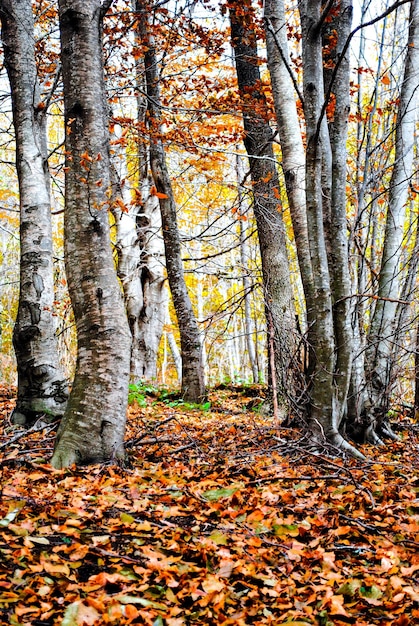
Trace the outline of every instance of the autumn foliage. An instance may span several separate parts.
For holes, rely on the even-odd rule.
[[[1,563],[0,616],[1,624],[44,626],[82,626],[136,624],[178,626],[185,624],[230,625],[359,625],[407,626],[418,623],[419,528],[418,523],[418,428],[406,418],[400,424],[402,442],[391,444],[383,451],[364,445],[365,462],[335,458],[328,449],[314,454],[295,430],[276,427],[271,418],[263,418],[257,411],[263,392],[259,387],[220,389],[211,393],[211,407],[186,405],[172,396],[152,395],[130,405],[126,467],[98,466],[57,471],[48,464],[54,439],[54,425],[24,432],[8,424],[14,393],[4,389],[0,405],[2,414],[0,536]]]

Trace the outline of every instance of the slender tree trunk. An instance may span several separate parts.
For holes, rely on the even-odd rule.
[[[95,462],[123,457],[123,442],[125,427],[131,339],[120,288],[117,278],[110,245],[108,212],[110,191],[109,139],[107,124],[108,111],[105,95],[102,61],[101,32],[104,6],[102,0],[59,0],[59,8],[66,133],[65,261],[69,288],[77,329],[78,351],[75,377],[67,409],[59,429],[52,464],[56,467],[64,467],[76,463]]]
[[[350,66],[349,52],[343,55],[343,50],[351,31],[353,9],[351,0],[342,0],[333,6],[331,19],[327,24],[327,30],[324,36],[324,50],[329,50],[324,56],[324,67],[326,95],[334,107],[329,116],[329,128],[332,157],[330,221],[327,226],[329,245],[329,269],[331,276],[335,346],[334,382],[338,414],[337,419],[338,429],[347,411],[347,398],[351,376],[353,355],[353,335],[351,323],[351,281],[349,271],[349,257],[347,223],[347,195],[346,191],[347,181],[347,131],[350,106],[349,96]]]
[[[311,266],[307,225],[305,181],[305,151],[295,97],[303,94],[296,94],[297,81],[292,72],[287,37],[287,27],[283,0],[265,0],[264,15],[268,66],[270,75],[282,157],[282,165],[291,217],[302,284],[305,297],[307,324],[307,341],[308,353],[307,376],[310,377],[314,367],[314,356],[311,337],[315,321],[312,306],[314,291],[313,275]]]
[[[246,342],[250,365],[252,373],[253,383],[258,383],[260,379],[254,339],[254,334],[255,330],[251,310],[251,301],[250,296],[251,286],[248,274],[248,249],[246,221],[244,219],[247,212],[241,186],[243,182],[242,159],[239,155],[236,158],[236,168],[238,187],[238,194],[239,214],[240,218],[239,225],[240,247],[240,257],[243,275],[242,280],[244,295],[244,319]]]
[[[413,415],[415,423],[419,423],[419,322],[416,325],[416,343],[415,347],[414,370],[414,382],[415,386],[414,405],[414,415]]]
[[[366,254],[368,241],[370,241],[371,251],[370,278],[374,278],[376,251],[376,242],[375,235],[377,228],[377,216],[374,210],[374,202],[370,203],[369,212],[372,223],[372,235],[370,239],[367,234],[369,229],[364,223],[369,210],[366,205],[367,185],[371,175],[371,157],[374,147],[370,146],[373,138],[372,126],[378,103],[379,83],[384,50],[386,18],[383,23],[382,33],[378,55],[378,59],[374,89],[367,124],[358,120],[357,129],[356,174],[356,186],[357,190],[356,205],[357,209],[351,244],[351,256],[354,261],[352,288],[352,293],[366,294],[367,286],[367,275]],[[365,319],[371,315],[367,308],[366,299],[359,298],[352,302],[353,358],[350,386],[348,397],[348,430],[355,439],[362,442],[365,437],[365,404],[368,398],[367,389],[365,363],[365,350],[366,338]],[[364,76],[361,72],[358,78],[359,86],[357,96],[357,115],[360,120],[363,116],[365,92],[364,87]],[[365,55],[366,38],[364,28],[360,33],[358,61],[361,65]],[[361,11],[361,21],[366,21],[366,15],[370,0],[363,0]]]
[[[135,318],[128,316],[133,338],[131,373],[135,379],[157,379],[157,363],[159,347],[167,312],[168,293],[166,281],[164,256],[164,244],[162,236],[160,207],[158,198],[151,193],[153,181],[150,169],[150,153],[146,138],[139,135],[137,140],[138,152],[138,179],[139,201],[137,205],[136,220],[137,243],[141,254],[139,267],[142,295],[142,306]],[[146,81],[144,59],[140,58],[136,60],[137,105],[137,121],[140,128],[146,123],[147,108]],[[135,0],[133,0],[133,8],[135,11]]]
[[[400,102],[398,110],[395,134],[395,160],[390,185],[389,202],[386,219],[384,245],[379,276],[378,299],[374,312],[368,337],[367,358],[368,367],[367,376],[370,410],[368,437],[373,442],[380,442],[380,431],[385,435],[393,436],[383,420],[388,409],[391,388],[391,369],[394,347],[394,339],[397,304],[401,291],[401,280],[400,267],[404,226],[409,185],[412,174],[419,84],[419,2],[411,2],[408,44],[403,79],[400,91]]]
[[[5,63],[10,81],[16,142],[16,163],[19,181],[20,203],[20,292],[18,310],[13,337],[18,373],[18,389],[17,404],[12,418],[15,423],[31,424],[42,414],[46,420],[63,415],[68,395],[68,384],[59,365],[58,348],[53,313],[54,290],[53,277],[53,255],[50,201],[50,186],[47,157],[46,114],[45,105],[40,98],[35,55],[34,26],[31,0],[0,0],[0,12]]]
[[[325,222],[332,219],[332,205],[327,188],[332,189],[333,161],[329,133],[324,112],[324,92],[322,46],[322,0],[301,0],[299,4],[302,29],[304,108],[307,135],[306,144],[306,179],[307,219],[311,260],[314,282],[313,314],[315,318],[313,333],[313,347],[316,360],[311,393],[311,403],[310,426],[315,439],[325,439],[337,447],[344,449],[356,456],[363,456],[343,438],[339,431],[340,422],[342,411],[336,386],[340,381],[335,376],[335,351],[337,347],[333,313],[332,287],[326,243]],[[336,268],[332,268],[332,272],[336,273]]]
[[[250,2],[231,2],[229,6],[230,11],[231,35],[234,52],[238,83],[242,104],[245,135],[244,142],[249,158],[251,178],[253,187],[254,209],[261,253],[265,306],[268,334],[272,338],[268,343],[268,351],[274,348],[274,358],[269,359],[269,379],[271,390],[275,387],[277,392],[278,409],[282,420],[288,414],[296,386],[296,340],[295,315],[281,206],[279,181],[272,144],[272,131],[266,118],[267,105],[263,90],[259,88],[261,82],[253,11]],[[276,366],[272,370],[272,362]]]
[[[161,233],[161,222],[158,198],[150,194],[152,184],[147,173],[147,162],[144,174],[142,166],[140,170],[139,193],[135,194],[141,198],[138,203],[130,203],[131,198],[124,198],[124,203],[129,208],[127,212],[123,211],[118,202],[124,195],[119,175],[112,186],[117,197],[112,209],[115,220],[116,232],[116,246],[118,254],[118,274],[123,288],[125,304],[132,337],[131,364],[131,380],[136,381],[142,380],[151,381],[157,379],[157,358],[167,307],[167,298],[166,279],[164,275],[164,248]]]
[[[159,199],[166,259],[167,274],[179,327],[182,358],[182,394],[185,400],[192,402],[201,402],[206,396],[202,355],[202,350],[198,326],[185,282],[177,220],[176,207],[161,135],[161,120],[158,63],[153,40],[148,21],[149,8],[143,0],[137,0],[136,9],[139,15],[138,26],[140,38],[144,47],[144,57],[148,102],[148,122],[150,130],[150,165],[156,191]]]
[[[133,353],[136,376],[149,381],[157,379],[157,365],[160,343],[166,316],[168,293],[164,271],[164,246],[161,233],[161,217],[158,203],[154,203],[154,197],[150,196],[137,220],[140,244],[142,248],[142,274],[143,306],[137,324],[137,342]],[[150,190],[150,182],[148,178],[148,185],[144,180],[141,186],[144,192],[146,187]]]

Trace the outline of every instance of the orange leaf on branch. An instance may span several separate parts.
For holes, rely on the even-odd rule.
[[[159,192],[155,186],[154,184],[150,189],[150,195],[154,196],[160,199],[167,199],[168,197],[168,195],[162,192]]]

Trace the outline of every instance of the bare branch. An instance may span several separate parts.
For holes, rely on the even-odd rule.
[[[384,12],[367,22],[359,24],[350,34],[345,43],[335,65],[330,81],[329,87],[327,91],[317,125],[315,139],[317,143],[320,133],[321,126],[332,91],[333,85],[340,66],[348,50],[353,37],[362,29],[375,24],[386,17],[402,5],[413,2],[411,0],[398,0],[385,10]]]

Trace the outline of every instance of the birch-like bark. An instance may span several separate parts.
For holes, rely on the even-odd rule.
[[[319,26],[321,11],[321,1],[316,0],[312,2],[300,1],[300,10],[303,38],[302,54],[304,73],[304,109],[307,135],[306,160],[306,188],[307,218],[311,261],[313,274],[314,290],[313,312],[315,316],[315,323],[313,337],[316,363],[313,378],[313,385],[311,397],[311,421],[313,430],[323,432],[326,437],[334,430],[332,418],[333,368],[334,341],[330,282],[323,222],[322,171],[322,149],[318,126],[324,98],[321,30]]]
[[[154,43],[148,20],[149,8],[143,0],[137,0],[136,7],[138,14],[138,32],[144,48],[144,58],[148,105],[148,114],[147,119],[150,131],[150,166],[156,191],[159,198],[168,280],[179,327],[182,359],[182,395],[185,400],[198,403],[203,401],[206,396],[201,343],[199,329],[185,282],[175,200],[166,161],[164,146],[161,137],[161,118],[158,64]]]
[[[414,404],[413,417],[415,422],[419,424],[419,323],[417,323],[416,328],[415,356],[414,359],[414,381],[415,387]]]
[[[410,10],[410,24],[404,74],[400,92],[400,102],[397,115],[395,135],[395,160],[390,184],[389,201],[386,219],[384,244],[379,277],[378,297],[368,337],[367,358],[368,367],[367,376],[369,399],[371,410],[368,438],[374,442],[381,442],[377,433],[381,428],[384,435],[390,434],[383,421],[388,405],[391,389],[391,367],[394,339],[397,304],[401,288],[400,264],[402,251],[403,234],[409,186],[412,173],[419,84],[419,2],[412,2]]]
[[[305,152],[296,101],[297,96],[296,89],[297,83],[292,73],[287,37],[287,29],[284,0],[265,0],[264,15],[268,66],[271,80],[273,97],[281,148],[282,164],[296,247],[298,261],[303,289],[305,297],[308,334],[307,341],[309,358],[308,375],[313,367],[313,355],[310,349],[311,341],[310,336],[314,323],[312,305],[314,290],[307,229],[305,181]]]
[[[240,257],[242,269],[242,281],[244,296],[244,321],[246,342],[250,365],[252,373],[253,383],[258,383],[261,378],[258,367],[254,337],[255,332],[251,309],[251,300],[250,296],[251,286],[250,280],[248,274],[248,260],[249,248],[247,240],[247,234],[246,221],[240,218],[239,225],[240,249]],[[247,209],[241,187],[243,183],[244,175],[241,156],[237,154],[236,161],[236,169],[238,188],[238,197],[239,213],[240,217],[246,217]]]
[[[59,0],[59,11],[66,133],[65,258],[69,290],[77,328],[78,350],[75,377],[67,408],[59,429],[52,464],[58,468],[77,463],[97,462],[122,458],[126,413],[131,339],[120,287],[117,279],[110,242],[108,209],[111,195],[110,180],[108,113],[105,93],[102,60],[102,30],[103,8],[101,0]]]
[[[332,158],[330,219],[327,225],[329,245],[328,259],[331,282],[335,344],[334,382],[337,416],[337,426],[339,427],[347,409],[347,398],[351,375],[353,355],[353,335],[351,323],[351,281],[349,271],[349,247],[347,225],[347,196],[346,192],[347,180],[347,134],[350,105],[349,95],[350,67],[349,49],[344,55],[343,50],[351,31],[353,9],[351,0],[341,0],[332,7],[332,18],[327,24],[326,43],[329,54],[325,55],[324,62],[325,87],[327,96],[333,107],[329,121],[329,130]],[[337,38],[336,45],[331,44],[331,40]]]
[[[0,9],[4,58],[10,82],[16,143],[16,164],[19,182],[20,204],[20,291],[17,317],[14,329],[13,342],[17,360],[18,380],[17,404],[12,419],[16,423],[32,424],[41,414],[46,419],[53,419],[64,414],[68,393],[68,384],[59,365],[58,348],[53,313],[54,290],[53,277],[53,253],[50,202],[50,186],[47,157],[46,111],[40,99],[40,88],[37,78],[32,4],[30,0],[0,0]]]
[[[367,277],[366,254],[368,238],[367,233],[369,229],[364,222],[368,211],[366,204],[367,184],[371,175],[371,160],[372,150],[371,143],[373,138],[372,125],[378,104],[379,84],[385,39],[386,17],[383,23],[381,40],[379,47],[375,83],[371,105],[367,124],[358,120],[357,129],[356,171],[357,195],[355,224],[350,245],[350,252],[353,264],[352,294],[358,294],[367,293]],[[360,441],[364,440],[366,427],[364,411],[367,398],[365,359],[365,348],[366,340],[365,319],[370,316],[367,306],[366,299],[358,298],[352,302],[352,311],[351,316],[353,335],[353,359],[349,393],[348,398],[348,428],[354,438]],[[366,94],[364,88],[365,76],[361,73],[358,78],[357,109],[358,118],[362,119]],[[366,37],[364,28],[360,33],[358,57],[358,63],[362,64],[365,57]],[[376,247],[376,240],[372,235],[370,239],[371,253],[371,269],[375,269]],[[370,202],[369,213],[373,222],[371,230],[375,234],[377,222],[377,216],[374,210],[374,202]],[[370,0],[363,0],[361,8],[361,22],[365,21]]]
[[[130,370],[131,380],[135,382],[142,380],[151,382],[157,379],[157,361],[159,347],[166,315],[167,299],[166,279],[164,273],[164,248],[161,233],[161,221],[158,198],[150,193],[152,183],[147,173],[147,163],[144,169],[141,162],[139,186],[141,204],[130,202],[131,198],[123,198],[124,193],[120,183],[120,177],[116,177],[113,188],[118,197],[123,199],[129,211],[123,212],[117,202],[113,204],[112,212],[115,218],[116,236],[116,247],[118,255],[118,275],[123,288],[125,304],[132,337],[131,362]]]
[[[333,303],[324,225],[325,220],[331,219],[332,204],[328,200],[325,184],[332,189],[332,181],[327,178],[334,172],[330,168],[330,139],[324,115],[324,91],[322,45],[322,0],[300,0],[299,4],[302,29],[302,45],[304,108],[307,134],[306,145],[306,183],[307,219],[314,289],[313,314],[316,318],[313,333],[313,348],[316,360],[311,393],[310,427],[316,439],[324,439],[356,456],[363,456],[345,440],[339,432],[341,412],[337,399],[334,374],[336,345],[332,305]]]
[[[165,255],[159,199],[151,193],[153,181],[150,169],[150,155],[148,143],[144,137],[138,136],[138,161],[139,171],[138,182],[141,204],[136,217],[137,235],[137,241],[141,251],[141,282],[143,301],[139,316],[133,321],[128,313],[128,317],[133,337],[133,345],[131,367],[131,372],[136,379],[152,380],[157,378],[157,368],[158,352],[167,313],[168,299],[168,294],[165,265]],[[136,80],[138,92],[137,101],[137,120],[139,125],[146,123],[147,110],[146,81],[144,62],[144,58],[139,58],[136,62]],[[135,10],[135,0],[133,0],[133,7]]]
[[[292,398],[295,394],[297,365],[295,360],[296,354],[296,341],[295,312],[292,293],[280,196],[280,188],[272,142],[273,137],[271,128],[265,117],[267,106],[264,94],[260,86],[261,80],[258,54],[252,8],[249,3],[230,2],[230,13],[231,33],[239,90],[242,102],[244,128],[245,132],[244,142],[249,159],[254,201],[254,213],[256,220],[261,254],[266,318],[269,338],[267,350],[274,350],[273,359],[269,358],[269,382],[272,392],[272,403],[274,407],[277,401],[280,420],[288,414]],[[277,393],[273,396],[275,387]]]

